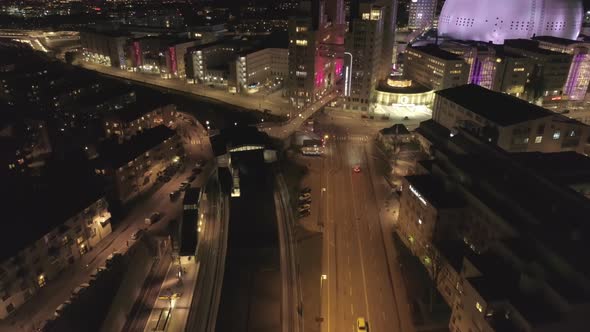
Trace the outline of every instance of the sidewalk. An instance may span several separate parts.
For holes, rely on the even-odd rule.
[[[185,258],[181,258],[180,265],[177,259],[171,263],[155,303],[152,310],[144,331],[147,332],[157,331],[178,332],[185,331],[186,324],[199,271],[200,265],[194,258],[189,261]],[[180,269],[184,271],[182,277],[178,277]],[[175,298],[176,293],[179,297]]]
[[[396,221],[399,208],[399,202],[396,196],[392,195],[391,188],[383,176],[377,173],[374,160],[370,156],[374,156],[373,147],[370,142],[367,146],[367,151],[369,156],[368,160],[370,171],[370,175],[377,204],[380,208],[379,215],[384,239],[383,239],[388,260],[388,266],[401,326],[403,331],[408,332],[416,331],[412,319],[411,310],[405,285],[403,276],[399,267],[398,254],[395,249],[392,235],[394,231],[394,225]]]

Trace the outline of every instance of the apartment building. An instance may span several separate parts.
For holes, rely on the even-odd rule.
[[[165,125],[171,127],[176,116],[176,105],[149,99],[147,100],[140,100],[134,103],[125,105],[122,109],[106,114],[103,119],[104,127],[106,137],[110,137],[114,135],[118,136],[121,140],[128,139],[132,136],[143,130],[153,128],[160,125]]]
[[[111,233],[110,214],[104,194],[87,185],[84,190],[67,190],[70,186],[30,192],[21,200],[12,198],[6,212],[11,221],[5,229],[6,234],[11,234],[11,241],[2,241],[2,257],[0,257],[0,319],[4,319],[33,297],[36,293],[48,283],[57,278],[64,269],[85,254]]]
[[[431,159],[421,162],[421,175],[406,177],[402,188],[397,232],[407,245],[423,264],[452,311],[448,330],[461,332],[476,331],[586,331],[589,321],[586,311],[590,302],[590,273],[584,257],[576,254],[590,249],[585,238],[589,232],[584,222],[590,213],[590,201],[555,177],[522,160],[491,145],[463,129],[453,132],[430,120],[421,124],[417,132],[433,146]],[[439,211],[449,210],[440,200],[451,198],[451,207],[458,206],[460,215],[444,219]]]
[[[533,151],[544,152],[575,151],[579,153],[587,153],[589,146],[590,127],[582,123],[512,96],[486,89],[476,85],[471,84],[443,90],[436,92],[433,111],[433,119],[448,129],[459,127],[466,128],[476,133],[489,142],[509,152],[529,152]]]
[[[406,56],[404,66],[404,76],[432,90],[439,90],[462,85],[467,83],[469,77],[470,67],[461,57],[442,49],[435,45],[408,47],[406,51]]]
[[[80,31],[80,40],[83,52],[82,54],[85,61],[108,66],[124,69],[126,68],[126,51],[127,45],[132,36],[124,31],[123,33],[112,31],[100,31],[86,30],[84,31]]]
[[[105,177],[109,184],[108,189],[111,196],[122,203],[127,202],[151,187],[162,173],[170,166],[180,161],[184,153],[179,139],[174,130],[162,125],[153,128],[144,130],[121,143],[111,140],[104,143],[99,149],[99,156],[95,168],[96,173]]]

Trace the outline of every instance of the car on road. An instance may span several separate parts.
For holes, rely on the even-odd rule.
[[[187,181],[192,182],[196,179],[196,175],[194,174],[190,176],[187,178]]]
[[[71,305],[72,302],[68,300],[58,306],[55,311],[54,313],[55,317],[60,317],[68,306]]]
[[[108,256],[105,262],[106,267],[109,268],[111,267],[115,259],[119,259],[117,258],[121,256],[121,254],[117,252],[114,252]]]
[[[56,324],[56,323],[55,319],[51,318],[46,320],[42,323],[40,325],[35,331],[38,332],[45,332],[52,331],[54,328]]]
[[[185,191],[190,187],[190,183],[189,183],[185,181],[183,182],[182,182],[179,188],[180,191]]]
[[[133,233],[132,232],[131,239],[133,240],[137,240],[142,236],[145,231],[142,229],[138,229],[138,230]]]
[[[366,321],[364,317],[358,317],[357,320],[357,332],[367,332],[368,330],[368,326]]]
[[[311,199],[311,194],[309,193],[301,193],[299,197],[299,201],[304,201],[310,199]]]
[[[171,201],[175,201],[180,195],[180,191],[178,190],[174,190],[176,191],[173,191],[169,194],[170,198]]]
[[[301,189],[300,193],[302,194],[309,193],[311,194],[311,188],[309,187],[303,187],[305,188]]]
[[[361,171],[360,165],[356,165],[353,167],[353,171],[356,173],[360,173]]]
[[[145,219],[145,223],[148,225],[151,225],[156,222],[161,218],[161,214],[159,212],[155,212],[151,214],[150,217],[149,217]]]
[[[306,211],[299,212],[299,218],[303,218],[306,217],[310,215],[310,210],[304,210]]]

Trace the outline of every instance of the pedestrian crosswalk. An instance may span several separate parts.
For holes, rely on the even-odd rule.
[[[363,135],[350,135],[346,136],[337,136],[333,138],[337,141],[342,141],[361,142],[366,142],[370,141],[369,136]]]

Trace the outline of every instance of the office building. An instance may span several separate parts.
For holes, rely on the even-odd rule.
[[[260,87],[270,84],[282,84],[287,77],[288,73],[288,47],[282,48],[268,48],[248,50],[242,52],[236,55],[236,60],[230,63],[230,78],[228,83],[230,92],[245,93],[249,93],[257,92]]]
[[[289,19],[289,73],[287,81],[287,90],[291,105],[301,108],[331,93],[335,92],[343,74],[344,38],[345,25],[344,20],[344,8],[341,0],[330,0],[326,1],[315,0],[301,2],[298,14]]]
[[[433,22],[434,24],[438,0],[410,0],[409,5],[409,15],[408,28],[414,30],[424,30],[433,26]]]
[[[588,153],[589,147],[590,127],[582,123],[512,96],[486,89],[476,85],[471,84],[443,90],[436,92],[433,111],[433,120],[450,130],[460,127],[469,129],[485,140],[509,152],[549,152],[572,151],[580,153]]]
[[[564,97],[568,100],[573,100],[578,101],[584,99],[590,82],[590,43],[586,42],[566,39],[562,38],[546,36],[539,36],[532,39],[539,42],[539,48],[572,55],[573,57],[571,62],[567,79],[563,89]]]
[[[575,40],[578,36],[582,25],[583,6],[580,0],[549,0],[540,2],[531,0],[447,0],[444,4],[439,18],[438,27],[439,36],[451,39],[466,40],[474,40],[502,44],[507,39],[526,39],[536,36],[551,36]]]
[[[355,3],[359,7],[353,11],[359,14],[355,17],[351,17],[350,26],[346,35],[345,50],[346,48],[344,70],[344,91],[343,108],[349,110],[358,110],[366,113],[370,108],[370,104],[374,102],[375,89],[379,81],[383,78],[382,73],[382,55],[384,20],[384,9],[376,4],[376,1],[370,2]]]
[[[99,156],[96,161],[95,172],[104,177],[109,184],[109,195],[114,199],[124,204],[153,186],[159,176],[169,167],[179,161],[183,154],[181,143],[174,130],[167,128],[164,124],[151,129],[143,130],[122,143],[111,140],[105,142],[99,148]]]
[[[584,331],[590,321],[585,309],[590,303],[590,273],[584,256],[578,254],[590,250],[586,239],[589,229],[584,224],[590,212],[590,201],[552,176],[521,160],[522,154],[512,155],[486,143],[465,130],[451,131],[429,119],[416,130],[432,146],[430,159],[422,162],[420,175],[405,177],[401,190],[400,211],[397,231],[401,240],[422,263],[452,311],[449,326],[449,331]]]
[[[567,81],[570,67],[573,55],[552,51],[539,47],[538,41],[523,39],[517,39],[515,40],[505,40],[504,51],[524,56],[533,60],[535,66],[532,74],[529,79],[529,82],[525,89],[526,99],[532,101],[540,100],[542,101],[554,99],[560,99],[564,91],[564,87]]]
[[[404,76],[409,79],[430,89],[435,90],[439,90],[462,85],[467,83],[470,69],[467,63],[460,57],[444,50],[435,45],[427,45],[425,46],[408,47],[406,51],[406,57],[404,65]]]
[[[502,92],[522,98],[526,98],[525,91],[529,78],[534,72],[534,60],[525,56],[514,53],[506,52],[502,45],[493,45],[481,42],[459,41],[445,41],[439,46],[443,49],[457,55],[461,56],[470,67],[468,84],[476,84],[491,90]]]

